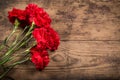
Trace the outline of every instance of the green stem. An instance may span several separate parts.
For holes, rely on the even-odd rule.
[[[19,61],[16,62],[8,66],[8,67],[15,66],[19,64],[21,64],[29,60],[31,58],[26,58],[26,59]]]
[[[16,48],[17,47],[17,50],[22,47],[22,46],[25,45],[27,42],[29,42],[32,37],[31,34],[34,27],[34,25],[31,26],[26,34],[25,34],[25,36],[21,39],[21,41],[18,42],[18,44],[16,44],[16,46],[14,48]],[[25,38],[29,37],[26,41]],[[25,40],[25,41],[24,40]],[[24,42],[23,41],[24,41]]]
[[[5,55],[1,61],[0,60],[0,65],[2,65],[8,61],[10,61],[10,59],[11,59],[9,55],[6,56]],[[11,50],[6,53],[11,53],[13,51]]]
[[[15,44],[16,46],[16,44],[20,38],[22,36],[29,26],[26,26],[23,30],[21,34],[17,36],[15,40],[12,44],[11,46],[12,48]]]
[[[25,44],[29,41],[29,38],[26,42],[25,38],[26,38],[31,35],[31,32],[33,28],[33,26],[31,26],[28,31],[25,35],[21,40],[21,41],[20,41],[13,47],[9,48],[9,49],[3,57],[2,61],[0,61],[0,65],[2,65],[7,62],[10,57],[11,53],[12,54],[17,50],[18,50]],[[25,42],[22,41],[24,41],[25,39]],[[31,40],[31,37],[30,38]],[[21,42],[22,42],[22,43],[21,44]],[[16,48],[17,48],[17,49],[16,50]],[[4,62],[4,60],[5,60],[5,61]]]
[[[20,45],[19,46],[15,48],[15,51],[19,50],[19,49],[32,39],[32,36],[29,37],[31,38],[29,38],[24,42],[20,43]]]
[[[29,58],[26,58],[26,59],[19,61],[7,67],[9,68],[1,75],[0,74],[0,79],[2,79],[13,67],[17,65],[25,62],[29,60]]]
[[[0,46],[0,50],[2,50],[4,46],[9,46],[7,45],[6,45],[8,41],[15,32],[18,26],[14,26],[14,28],[10,35],[4,39],[4,40]]]
[[[12,46],[12,50],[13,50],[17,47],[21,45],[21,41],[23,44],[24,39],[30,35],[29,33],[30,33],[31,28],[30,28],[24,37],[13,47]],[[8,54],[12,54],[8,52],[8,53],[5,54],[5,56],[10,55]],[[28,34],[29,34],[29,35],[28,36]],[[11,48],[10,47],[10,49],[11,49]]]
[[[1,75],[0,74],[0,79],[2,79],[11,69],[15,66],[13,66],[11,67]]]

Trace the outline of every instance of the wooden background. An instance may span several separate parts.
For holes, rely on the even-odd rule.
[[[116,80],[116,79],[120,80],[120,0],[0,0],[0,39],[1,41],[11,32],[12,28],[7,18],[7,12],[13,8],[14,7],[22,9],[24,9],[28,3],[34,3],[39,5],[39,6],[44,8],[48,13],[52,19],[52,27],[59,33],[61,38],[61,42],[60,46],[58,50],[54,52],[50,52],[50,56],[51,60],[48,66],[41,72],[36,70],[34,66],[30,61],[26,63],[15,67],[8,75],[15,79],[13,80],[112,80]]]

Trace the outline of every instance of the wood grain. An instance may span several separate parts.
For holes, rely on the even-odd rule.
[[[119,80],[120,78],[120,0],[1,0],[0,3],[0,39],[1,41],[10,33],[12,29],[12,25],[8,22],[7,16],[7,12],[13,8],[14,7],[22,9],[24,9],[28,3],[33,3],[37,4],[45,9],[53,20],[51,25],[59,34],[61,38],[61,42],[60,46],[58,50],[54,52],[49,52],[49,53],[51,60],[49,64],[45,69],[45,70],[41,72],[36,70],[34,66],[31,62],[27,62],[18,66],[17,66],[9,73],[9,77],[10,76],[16,80],[98,80]],[[16,59],[23,55],[19,54],[14,54],[16,55]]]
[[[54,52],[54,54],[51,53],[50,56],[51,60],[49,66],[45,68],[45,70],[42,72],[44,73],[49,76],[50,72],[60,73],[61,75],[61,71],[63,71],[65,76],[64,77],[68,78],[70,80],[77,79],[81,78],[81,75],[84,75],[84,77],[90,79],[94,79],[95,77],[108,78],[118,78],[120,75],[120,70],[119,72],[120,66],[120,47],[119,48],[120,42],[118,41],[65,41],[67,42],[61,41],[61,44],[58,50],[59,51]],[[15,67],[15,69],[20,70],[23,72],[25,70],[30,73],[34,72],[35,69],[34,65],[30,62],[28,62],[26,63]],[[36,72],[37,75],[40,75],[41,71],[40,73]],[[50,76],[53,77],[54,77],[54,74]],[[13,76],[17,73],[13,74],[11,75]],[[25,73],[21,73],[25,75],[27,74]],[[17,57],[18,57],[21,55],[19,54]],[[76,76],[71,76],[74,75]],[[49,78],[47,79],[49,80]],[[21,78],[22,80],[22,77]]]

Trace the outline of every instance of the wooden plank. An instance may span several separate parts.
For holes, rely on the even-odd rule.
[[[72,80],[84,78],[87,79],[95,79],[98,77],[100,77],[102,79],[112,78],[115,79],[120,77],[120,61],[120,41],[62,41],[60,46],[58,50],[55,52],[50,53],[50,56],[51,60],[49,65],[44,70],[46,74],[49,74],[51,72],[56,72],[58,73],[62,71],[65,71],[66,79]],[[26,76],[30,76],[29,72],[30,73],[34,72],[35,68],[33,64],[30,62],[28,62],[26,63],[15,67],[15,70],[17,71],[21,70],[25,72],[26,70],[27,74],[25,73],[21,73],[26,75]],[[42,72],[40,73],[36,71],[35,75],[42,74],[44,74],[44,72],[42,73]],[[16,73],[14,75],[18,73],[16,72]],[[51,77],[53,76],[52,74]],[[20,74],[19,72],[18,74]],[[58,74],[57,76],[59,76]],[[34,79],[33,77],[32,79]],[[60,79],[62,79],[61,77]],[[73,75],[75,76],[72,76]],[[82,77],[83,76],[85,77]]]
[[[68,63],[67,66],[69,65],[69,68],[80,67],[89,67],[93,65],[95,65],[96,68],[98,64],[98,68],[101,64],[99,63],[106,64],[115,64],[118,59],[118,62],[116,63],[119,63],[120,51],[120,42],[118,41],[62,41],[60,46],[58,50],[54,52],[49,52],[51,60],[51,64],[50,62],[49,67],[58,67],[56,66],[61,67],[59,66],[64,67],[66,65],[67,61],[71,63]],[[18,53],[19,54],[18,57],[21,55]],[[29,67],[28,65],[27,69]],[[72,63],[72,67],[71,65]],[[119,65],[118,67],[120,67]],[[77,63],[74,63],[75,62]]]
[[[71,66],[71,68],[78,67],[94,65],[99,65],[100,63],[104,64],[108,63],[109,65],[109,61],[113,63],[118,60],[119,62],[120,53],[119,55],[120,49],[120,42],[118,41],[61,41],[60,47],[59,47],[57,51],[53,52],[49,52],[51,60],[51,63],[48,65],[52,67],[57,67],[57,65],[62,67],[67,66],[70,64],[71,64],[73,65],[68,67],[70,68]],[[19,54],[14,54],[17,56],[15,57],[20,57],[21,54],[17,53]],[[70,63],[66,65],[62,65],[67,63],[66,62],[66,61],[70,61]],[[93,61],[93,63],[89,63],[92,61]],[[74,60],[76,63],[76,64],[75,65]],[[81,63],[79,64],[77,64],[77,63]],[[90,65],[87,65],[88,64]]]
[[[24,9],[27,4],[32,2],[38,4],[39,6],[44,8],[49,14],[53,21],[52,23],[52,27],[60,34],[61,40],[61,44],[58,50],[55,52],[50,53],[51,62],[50,63],[45,69],[43,72],[40,72],[36,71],[34,66],[31,62],[27,62],[18,66],[15,67],[9,74],[10,77],[11,75],[14,79],[21,80],[73,80],[79,80],[83,79],[88,80],[86,79],[97,80],[95,79],[103,80],[103,79],[107,80],[111,79],[115,80],[116,79],[120,79],[120,25],[120,9],[120,1],[118,0],[44,0],[12,0],[1,0],[0,3],[0,36],[1,34],[0,40],[2,40],[10,33],[12,29],[11,25],[8,21],[7,16],[7,12],[13,8],[14,7],[21,8],[19,9]],[[20,57],[22,55],[17,55],[16,59]]]
[[[33,70],[24,70],[18,69],[20,70],[17,69],[12,70],[9,74],[13,79],[22,80],[59,80],[63,79],[64,80],[68,80],[66,79],[67,77],[66,71],[58,71],[60,72],[54,71],[48,72],[44,71],[40,72],[42,71],[36,71],[35,69]],[[14,74],[13,72],[14,70]]]
[[[113,68],[113,69],[111,72],[109,70],[111,69],[107,68],[105,69],[100,69],[93,71],[95,70],[87,70],[87,71],[80,69],[81,70],[77,69],[77,70],[66,71],[60,70],[62,71],[48,71],[50,72],[46,71],[41,71],[43,72],[37,71],[34,69],[27,70],[17,69],[12,70],[9,74],[12,78],[19,80],[25,80],[23,79],[30,80],[62,80],[60,79],[65,80],[77,80],[75,79],[80,80],[80,79],[91,80],[89,79],[96,80],[98,79],[103,80],[110,80],[108,79],[115,80],[119,80],[119,72],[118,74],[113,70],[116,69],[117,68]],[[110,73],[109,74],[103,73],[104,71],[108,72],[109,71]],[[14,73],[12,72],[13,70],[14,72]],[[90,74],[91,72],[93,74]],[[90,73],[88,73],[89,71]]]
[[[44,8],[46,8],[45,9],[51,17],[53,21],[52,23],[52,27],[60,34],[61,40],[120,40],[119,34],[120,34],[120,20],[119,18],[120,14],[119,7],[120,9],[119,2],[120,1],[108,1],[107,3],[103,1],[91,1],[87,0],[83,1],[76,0],[68,1],[60,0],[62,1],[56,0],[53,0],[49,1],[34,1],[34,3],[35,3]],[[0,3],[2,4],[4,3],[7,5],[1,5],[0,14],[1,18],[0,19],[1,28],[0,26],[1,32],[0,31],[1,35],[4,31],[4,27],[6,27],[6,32],[8,29],[9,33],[11,29],[10,27],[10,23],[8,21],[7,17],[8,13],[7,12],[16,6],[17,8],[24,9],[27,4],[27,3],[31,3],[27,0],[20,0],[22,1],[16,0],[20,2],[16,2],[15,0],[14,4],[12,1],[4,1]],[[7,3],[9,2],[9,4]],[[7,24],[4,24],[5,23]]]

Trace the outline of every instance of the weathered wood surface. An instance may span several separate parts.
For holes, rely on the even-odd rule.
[[[16,80],[84,80],[82,79],[87,80],[87,79],[94,80],[98,79],[101,80],[106,79],[104,80],[114,79],[112,80],[119,79],[120,79],[120,0],[1,0],[0,3],[0,36],[1,34],[0,40],[3,40],[10,32],[12,30],[11,25],[8,21],[7,16],[7,12],[13,8],[14,7],[24,9],[27,4],[30,3],[35,3],[42,7],[48,12],[51,17],[53,21],[52,23],[52,27],[59,33],[61,38],[61,42],[60,46],[58,50],[54,52],[50,52],[50,56],[51,60],[49,65],[45,69],[45,70],[41,72],[37,71],[31,62],[28,62],[22,65],[16,66],[13,71],[8,74]],[[20,56],[20,54],[18,54],[16,58]]]

